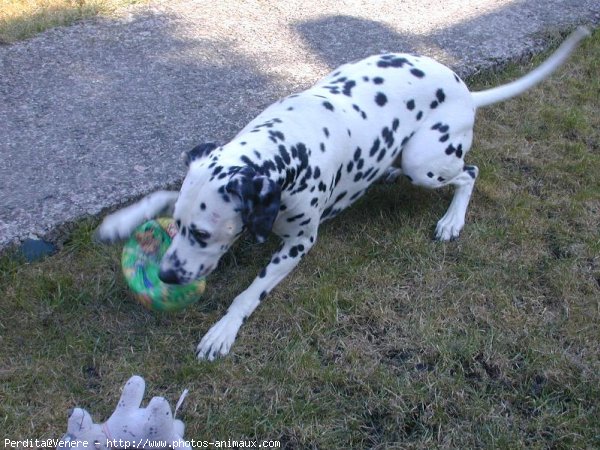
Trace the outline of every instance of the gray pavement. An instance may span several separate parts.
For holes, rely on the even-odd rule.
[[[179,183],[186,173],[178,155],[201,141],[226,142],[263,108],[278,98],[309,86],[341,63],[383,51],[413,51],[436,57],[463,76],[545,49],[549,37],[583,23],[594,28],[600,21],[599,0],[372,1],[328,1],[309,0],[302,2],[254,0],[192,1],[160,1],[126,10],[117,18],[100,19],[51,30],[27,41],[0,47],[0,250],[33,236],[59,242],[69,225],[83,217],[94,216],[154,190]]]

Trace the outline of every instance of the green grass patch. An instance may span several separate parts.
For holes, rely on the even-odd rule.
[[[519,98],[478,112],[474,147],[467,159],[481,168],[462,238],[448,244],[431,241],[434,226],[451,199],[451,190],[428,192],[403,184],[375,186],[365,198],[320,229],[319,243],[244,325],[229,357],[213,363],[197,362],[192,354],[198,341],[267,262],[277,244],[274,239],[262,247],[243,239],[225,256],[218,271],[209,278],[206,299],[177,314],[148,313],[131,298],[120,273],[119,247],[98,246],[89,239],[95,223],[82,223],[59,254],[30,265],[9,256],[0,259],[0,422],[10,439],[57,437],[66,429],[66,410],[77,405],[87,408],[97,421],[105,420],[116,404],[122,384],[135,372],[147,378],[148,396],[165,395],[174,402],[184,387],[191,391],[182,413],[188,437],[198,439],[277,439],[287,448],[595,448],[600,447],[600,331],[600,184],[599,77],[600,33],[596,32],[557,75]],[[514,79],[538,64],[543,58],[474,80],[476,90]]]

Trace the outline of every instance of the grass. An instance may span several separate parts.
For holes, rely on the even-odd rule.
[[[600,444],[600,239],[598,231],[600,220],[600,117],[599,111],[600,33],[596,32],[557,75],[521,97],[478,112],[474,148],[467,159],[481,168],[463,236],[453,243],[432,242],[433,227],[449,203],[451,190],[428,192],[404,184],[376,186],[363,200],[321,228],[319,243],[242,328],[231,355],[214,363],[197,362],[192,354],[200,337],[224,313],[230,302],[257,274],[277,243],[273,240],[263,247],[243,240],[224,258],[218,271],[210,277],[206,299],[178,314],[153,314],[142,309],[129,295],[120,274],[119,247],[100,247],[89,240],[95,222],[82,222],[59,255],[28,265],[13,257],[0,258],[0,399],[0,425],[10,439],[58,437],[66,430],[66,410],[77,405],[87,408],[98,422],[107,418],[116,404],[122,384],[135,372],[147,378],[148,396],[164,395],[174,403],[184,387],[191,390],[182,412],[189,439],[275,439],[285,448],[598,448]],[[513,79],[541,61],[537,60],[471,81],[477,90]]]
[[[118,9],[131,4],[139,3],[145,0],[0,0],[0,44],[8,44],[31,37],[38,33],[57,26],[68,25],[76,21],[93,17],[99,15],[110,15],[115,13]]]

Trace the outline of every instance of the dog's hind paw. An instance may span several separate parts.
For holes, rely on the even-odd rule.
[[[228,354],[235,339],[243,320],[229,314],[227,314],[217,322],[206,334],[199,343],[196,352],[197,359],[205,359],[211,361],[218,357],[224,356]]]
[[[395,183],[402,174],[402,170],[398,168],[394,167],[389,167],[383,174],[379,179],[378,182],[381,183],[390,184]]]

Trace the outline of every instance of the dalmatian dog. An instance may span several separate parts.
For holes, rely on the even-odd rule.
[[[465,164],[464,160],[471,146],[476,109],[517,96],[548,76],[563,63],[589,31],[579,27],[543,64],[517,81],[481,92],[470,92],[465,84],[453,71],[428,57],[405,54],[382,54],[342,66],[307,90],[285,98],[267,108],[226,145],[200,144],[184,156],[189,169],[179,192],[159,191],[107,217],[98,229],[99,239],[107,241],[126,238],[137,225],[160,214],[172,213],[179,231],[161,262],[160,277],[165,283],[184,284],[211,273],[221,257],[246,229],[259,242],[264,242],[271,231],[281,238],[281,245],[251,285],[234,299],[227,312],[202,338],[197,348],[197,358],[212,360],[229,352],[240,327],[273,288],[285,278],[316,243],[320,223],[335,216],[362,196],[371,184],[382,178],[391,182],[401,175],[416,185],[434,189],[449,185],[456,187],[447,211],[437,224],[434,236],[442,242],[456,238],[463,227],[467,208],[478,173],[478,167]]]

